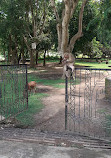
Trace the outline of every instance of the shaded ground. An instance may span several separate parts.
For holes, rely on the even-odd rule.
[[[40,113],[35,116],[36,121],[37,123],[36,128],[41,131],[52,131],[56,132],[57,130],[57,132],[64,131],[65,127],[64,126],[65,118],[64,114],[65,112],[64,108],[65,109],[64,93],[64,89],[60,89],[49,87],[47,88],[49,88],[49,92],[47,92],[49,95],[49,97],[47,97],[42,100],[44,105],[45,105],[45,107]]]
[[[64,112],[65,114],[65,89],[63,88],[61,89],[55,88],[51,86],[47,86],[41,85],[39,84],[37,88],[37,92],[45,92],[50,95],[48,96],[50,97],[45,97],[42,101],[45,106],[45,107],[39,114],[35,115],[35,118],[37,123],[35,128],[41,131],[52,131],[56,132],[64,131],[65,129],[64,125],[65,119]],[[62,75],[62,67],[58,65],[57,65],[53,67],[53,65],[49,65],[49,67],[46,67],[44,72],[38,74],[39,77],[45,79],[61,79]]]

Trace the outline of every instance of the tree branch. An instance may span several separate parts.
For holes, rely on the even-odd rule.
[[[57,23],[60,23],[60,18],[58,12],[56,8],[55,0],[50,0],[50,3],[54,11],[54,12],[56,19]]]
[[[76,7],[79,1],[80,0],[73,1],[75,0],[70,0],[70,5],[71,9],[70,18],[71,19],[74,13]]]
[[[69,36],[68,28],[70,17],[70,1],[68,0],[64,0],[65,8],[64,10],[64,14],[62,22],[62,42],[61,46],[62,54],[64,53],[66,49],[68,44]]]
[[[42,19],[44,20],[40,20],[43,22],[39,32],[39,34],[40,36],[43,31],[44,26],[46,17],[46,11],[45,0],[44,2],[44,6],[43,15]]]
[[[24,41],[26,45],[29,52],[31,52],[31,49],[29,45],[28,44],[27,39],[24,35],[23,37]]]
[[[79,27],[78,32],[82,34],[82,26],[83,16],[84,8],[86,4],[87,0],[84,0],[82,4],[79,16]]]
[[[81,37],[83,36],[82,31],[82,26],[83,16],[84,8],[86,4],[87,0],[84,0],[81,7],[79,15],[79,20],[78,31],[71,39],[68,47],[68,51],[72,52],[72,51],[74,47],[74,45],[76,41],[77,40]]]

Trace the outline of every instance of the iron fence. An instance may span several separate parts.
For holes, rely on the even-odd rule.
[[[28,101],[27,84],[27,65],[0,65],[0,122],[3,121],[3,120],[16,115],[25,110],[28,108]]]
[[[69,80],[66,76],[66,82],[65,103],[65,127],[67,130],[75,133],[93,137],[95,137],[103,139],[111,139],[111,99],[110,95],[111,91],[111,70],[107,69],[99,69],[79,68],[81,69],[76,68],[74,74],[75,72],[75,78],[70,77],[70,79]]]

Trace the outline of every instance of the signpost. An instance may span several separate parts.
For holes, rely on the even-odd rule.
[[[32,48],[33,50],[36,49],[36,43],[34,41],[32,44]]]

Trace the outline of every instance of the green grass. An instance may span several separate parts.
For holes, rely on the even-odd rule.
[[[102,63],[94,62],[90,62],[80,61],[81,60],[75,62],[76,65],[84,66],[88,66],[92,68],[96,68],[107,69],[111,69],[111,67],[107,67],[110,66],[111,66],[111,60],[109,60],[109,64],[106,64],[104,60]]]
[[[106,122],[105,121],[106,132],[107,136],[111,137],[111,114],[110,116],[109,114],[105,116],[105,120]]]
[[[64,80],[60,79],[54,80],[49,79],[51,80],[47,79],[48,80],[44,79],[38,79],[37,82],[40,83],[41,83],[45,85],[52,86],[56,88],[57,88],[61,85],[60,84],[64,83]]]
[[[111,114],[108,114],[108,113],[107,109],[101,109],[97,111],[101,116],[102,114],[105,118],[105,121],[102,122],[103,127],[105,127],[106,136],[107,136],[111,137]],[[104,115],[104,114],[105,114],[106,115]]]
[[[34,126],[35,124],[35,122],[34,115],[41,111],[42,108],[43,110],[44,106],[41,101],[41,100],[43,97],[47,97],[49,95],[42,93],[36,93],[38,94],[33,94],[29,96],[29,98],[28,109],[25,111],[16,116],[16,118],[20,123],[20,125],[27,126]]]
[[[58,80],[50,79],[41,79],[36,76],[38,75],[28,74],[28,82],[32,81],[36,81],[38,83],[36,84],[41,84],[49,86],[52,86],[56,88],[63,88],[64,87],[64,83],[65,83],[64,79],[56,79]]]

